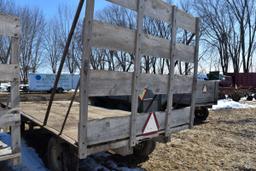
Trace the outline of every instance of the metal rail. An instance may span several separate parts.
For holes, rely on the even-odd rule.
[[[72,24],[71,29],[69,33],[68,37],[63,53],[60,63],[60,65],[55,79],[54,86],[51,93],[50,99],[47,110],[45,116],[44,121],[44,125],[46,125],[50,114],[50,112],[52,105],[53,101],[56,91],[58,83],[60,79],[61,74],[65,61],[66,57],[68,53],[69,49],[76,27],[77,24],[83,7],[84,1],[85,0],[80,0],[75,16]]]
[[[65,118],[62,125],[59,135],[61,135],[63,132],[64,128],[66,124],[67,119],[70,113],[71,108],[75,99],[77,92],[80,86],[80,78],[79,80],[76,87],[75,91],[73,95],[68,109],[66,113]]]

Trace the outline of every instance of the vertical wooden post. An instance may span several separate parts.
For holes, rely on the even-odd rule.
[[[90,66],[90,57],[92,53],[92,27],[94,12],[94,7],[95,1],[93,0],[87,0],[86,3],[86,13],[83,28],[83,53],[81,66],[80,81],[81,79],[80,86],[80,105],[79,126],[78,136],[79,152],[79,159],[83,159],[87,157],[87,139],[88,107],[88,98],[89,88]]]
[[[198,63],[199,46],[199,45],[200,24],[200,19],[198,18],[196,18],[196,35],[195,33],[196,37],[195,47],[194,62],[194,68],[193,83],[192,88],[191,103],[190,116],[190,120],[189,127],[192,128],[194,123],[194,117],[195,107],[196,95],[197,83],[197,79]]]
[[[11,136],[12,142],[11,140],[12,152],[14,153],[18,153],[20,152],[21,144],[20,125],[20,121],[19,123],[15,123],[15,125],[11,127]],[[19,103],[20,99],[19,92],[19,84],[20,80],[18,75],[11,83],[11,108],[19,108]],[[11,55],[11,64],[17,64],[17,68],[18,67],[19,55],[19,38],[17,37],[12,37],[11,40],[12,44]],[[13,160],[13,164],[16,165],[20,163],[20,158]],[[16,113],[13,115],[18,115],[20,118],[20,113]]]
[[[137,26],[135,48],[134,66],[134,70],[132,80],[133,78],[132,85],[132,99],[131,104],[132,102],[131,111],[130,130],[130,147],[132,147],[136,145],[136,117],[138,110],[138,96],[139,94],[137,86],[140,73],[141,52],[141,41],[143,33],[143,28],[144,8],[144,0],[137,0]]]
[[[173,6],[172,9],[172,18],[171,25],[172,23],[171,36],[171,50],[170,59],[169,74],[168,89],[168,93],[167,108],[165,122],[165,135],[168,139],[170,136],[169,134],[170,130],[170,119],[169,115],[172,113],[173,97],[173,88],[174,74],[175,60],[174,62],[176,50],[176,36],[177,32],[176,15],[176,10],[177,12],[176,6]]]

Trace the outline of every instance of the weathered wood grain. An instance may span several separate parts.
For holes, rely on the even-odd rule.
[[[104,151],[108,151],[110,149],[114,150],[116,153],[115,149],[117,149],[123,147],[127,147],[129,143],[129,141],[127,140],[119,140],[117,141],[109,142],[109,143],[101,145],[97,145],[89,147],[88,150],[88,154],[93,154]],[[178,132],[182,130],[188,129],[189,126],[187,125],[188,124],[184,125],[176,127],[171,128],[170,131],[172,133]],[[139,136],[141,137],[137,137],[138,142],[140,140],[146,139],[145,138],[145,136]],[[165,131],[159,131],[159,134],[161,134]],[[151,135],[152,138],[155,135]],[[151,137],[149,136],[148,136],[149,138]]]
[[[137,117],[136,117],[138,110],[138,97],[140,92],[138,88],[139,81],[139,77],[141,73],[140,71],[141,63],[141,50],[142,44],[143,26],[143,22],[145,7],[144,0],[138,0],[137,17],[137,27],[135,41],[135,50],[134,48],[135,53],[134,66],[134,71],[132,75],[132,86],[131,90],[132,98],[131,110],[130,127],[130,141],[129,146],[131,150],[137,143],[136,138],[136,121]]]
[[[168,4],[161,0],[146,0],[145,3],[145,15],[150,17],[155,18],[159,20],[165,21],[167,23],[171,24],[172,8],[173,7],[169,4]],[[186,13],[181,10],[177,9],[177,26],[193,33],[195,33],[195,24],[196,22],[194,17]],[[137,7],[137,0],[106,0],[108,1],[122,6],[136,11]]]
[[[89,91],[92,87],[89,86],[90,82],[90,59],[92,52],[92,31],[93,27],[92,23],[93,19],[94,11],[95,0],[87,0],[86,3],[86,13],[83,26],[83,51],[81,68],[80,77],[80,100],[81,106],[80,104],[79,120],[78,145],[79,149],[78,151],[79,159],[85,159],[87,156],[87,139],[88,107],[88,101]]]
[[[93,47],[112,49],[110,50],[122,50],[127,52],[134,53],[135,47],[135,43],[136,31],[125,28],[104,23],[96,21],[93,22]],[[149,56],[158,57],[170,59],[171,49],[170,50],[171,45],[169,40],[144,34],[142,36],[141,54]],[[194,61],[194,47],[182,44],[176,44],[176,51],[175,60],[193,63]]]
[[[1,155],[3,156],[0,155],[0,162],[3,161],[9,160],[12,159],[20,158],[21,154],[22,153],[16,153],[14,154]]]
[[[195,108],[196,98],[197,82],[198,65],[199,48],[200,32],[200,19],[198,18],[196,18],[196,23],[195,27],[196,33],[195,47],[194,60],[195,61],[194,66],[193,81],[192,88],[191,103],[190,120],[190,128],[192,128],[194,123],[194,116]]]
[[[131,89],[132,73],[124,72],[102,71],[90,71],[90,80],[89,87],[94,87],[89,90],[89,96],[104,96],[127,95],[131,95]],[[167,94],[168,86],[168,75],[143,74],[144,73],[139,75],[138,84],[137,88],[141,93],[145,88],[151,90],[155,94]],[[192,82],[192,77],[186,76],[175,75],[173,83],[173,93],[178,94],[191,93],[192,87],[191,88]]]
[[[6,128],[10,126],[14,126],[18,123],[15,122],[18,122],[19,124],[20,120],[20,115],[18,114],[1,114],[0,117],[0,128]]]
[[[168,120],[172,119],[171,116],[172,116],[173,98],[173,89],[174,83],[173,85],[174,79],[174,73],[175,63],[174,58],[176,55],[176,46],[177,28],[176,18],[177,10],[177,9],[174,5],[172,8],[172,17],[171,26],[172,24],[171,33],[171,45],[170,47],[171,51],[170,56],[170,60],[169,71],[170,71],[168,83],[168,91],[167,106],[165,122],[165,135],[169,140],[170,136],[170,125],[169,127],[170,121]]]
[[[19,25],[19,21],[18,17],[11,16],[7,15],[4,15],[0,14],[0,35],[4,36],[17,37],[18,37],[18,36],[20,32],[19,27],[20,27]]]
[[[5,64],[0,64],[0,82],[4,82],[5,81],[7,82],[12,81],[17,78],[19,78],[19,68],[17,64],[13,64],[9,65]]]
[[[118,110],[113,110],[91,106],[89,104],[89,112],[88,133],[88,145],[95,145],[101,142],[107,142],[119,140],[123,138],[129,138],[130,116],[130,112]],[[39,121],[36,123],[42,123],[43,119],[42,115],[46,109],[48,103],[44,102],[21,102],[21,108],[24,114],[21,115],[32,120]],[[77,127],[79,120],[79,103],[75,102],[74,105],[75,105],[71,111],[67,124],[63,132],[62,136],[69,137],[74,140],[72,141],[65,139],[69,142],[78,142],[78,127]],[[62,122],[58,122],[64,119],[65,111],[65,107],[68,102],[55,102],[53,112],[46,127],[47,129],[51,128],[51,133],[53,129],[56,130],[56,135],[61,127]],[[176,127],[185,124],[189,122],[189,108],[182,109],[173,111],[173,117],[171,121],[171,127]],[[142,129],[147,119],[149,113],[145,113],[143,114],[138,114],[136,120],[136,135],[138,136],[142,134]],[[159,122],[160,127],[160,131],[164,131],[165,123],[165,112],[156,112],[156,115]]]
[[[124,139],[129,137],[129,120],[130,116],[126,116],[128,117],[123,117],[107,118],[100,120],[93,120],[89,122],[88,129],[88,144],[96,144],[120,139]],[[185,124],[189,122],[189,113],[190,109],[189,108],[186,108],[178,110],[173,110],[172,113],[172,119],[169,124],[170,128]],[[141,114],[137,115],[136,124],[136,132],[137,136],[142,135],[142,133],[143,127],[146,121],[149,114],[147,113],[145,114]],[[156,112],[156,116],[160,127],[160,131],[165,129],[165,112]]]
[[[196,97],[195,102],[197,107],[198,106],[208,104],[214,104],[216,103],[218,99],[217,96],[216,89],[218,89],[218,82],[216,81],[204,81],[198,80],[197,84]],[[191,103],[191,94],[175,94],[174,97],[174,103],[179,104],[190,105]],[[207,92],[203,92],[203,89],[205,85],[207,88]]]

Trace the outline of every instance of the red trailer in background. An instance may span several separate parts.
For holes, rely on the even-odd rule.
[[[240,97],[247,97],[247,100],[253,100],[254,97],[256,100],[256,73],[229,73],[225,75],[223,81],[222,79],[219,85],[220,85],[220,96],[218,97],[225,97],[225,95],[227,95],[233,99],[234,101],[238,101],[242,98]]]

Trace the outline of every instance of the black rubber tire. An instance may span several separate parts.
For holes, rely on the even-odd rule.
[[[70,171],[77,170],[79,165],[79,159],[75,155],[70,148],[70,146],[62,141],[55,137],[51,137],[48,143],[47,154],[47,164],[49,169],[53,171]]]
[[[63,162],[63,152],[61,144],[56,138],[52,137],[49,141],[48,143],[47,156],[47,160],[48,168],[53,171],[62,171],[64,169]]]
[[[61,87],[57,88],[57,91],[55,92],[59,93],[63,93],[64,91],[65,90]]]
[[[196,124],[204,122],[208,117],[209,115],[209,111],[207,107],[198,107],[200,108],[196,108],[195,113],[194,123]]]
[[[234,102],[239,102],[241,98],[240,94],[238,93],[233,93],[231,96],[232,100],[236,101]]]
[[[251,95],[250,94],[247,98],[247,101],[252,101],[253,100],[253,96]]]
[[[46,92],[48,93],[52,93],[53,89],[52,87],[51,89]]]
[[[151,140],[147,140],[149,141],[144,141],[138,144],[134,147],[134,153],[133,151],[134,156],[142,158],[145,158],[153,152],[156,146],[156,142]]]

